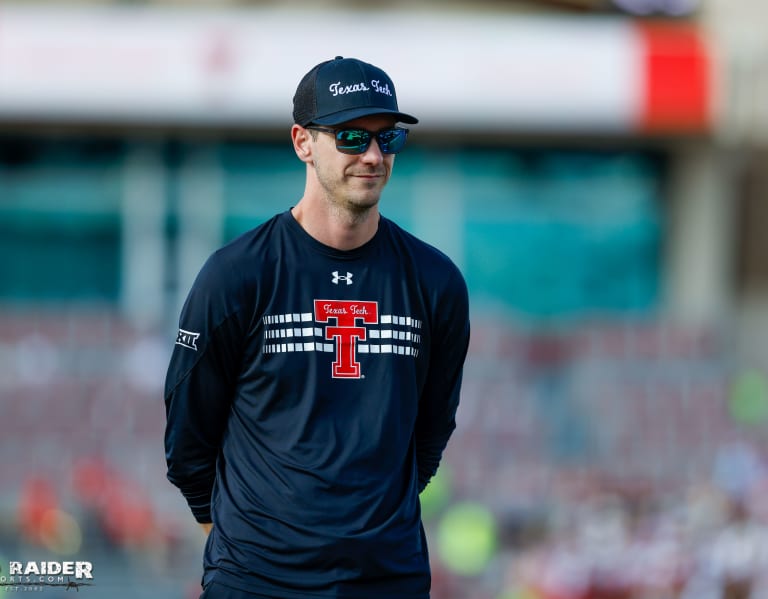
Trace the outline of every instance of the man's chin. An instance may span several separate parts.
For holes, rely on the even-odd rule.
[[[365,213],[376,207],[378,205],[380,198],[380,193],[375,193],[377,194],[363,195],[348,199],[348,205],[352,211],[360,214]]]

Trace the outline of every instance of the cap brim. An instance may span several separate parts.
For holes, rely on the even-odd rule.
[[[405,113],[381,108],[365,107],[345,110],[334,113],[313,119],[312,122],[319,125],[337,125],[360,118],[368,116],[381,115],[390,115],[395,117],[397,121],[409,124],[418,124],[417,118]]]

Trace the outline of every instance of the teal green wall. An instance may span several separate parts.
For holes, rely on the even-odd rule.
[[[396,158],[394,175],[382,199],[381,212],[442,249],[462,267],[475,301],[499,304],[528,317],[581,316],[596,313],[632,313],[652,311],[658,303],[663,229],[661,187],[662,161],[642,152],[526,150],[507,148],[428,147],[415,142]],[[117,301],[120,293],[121,243],[121,211],[125,161],[132,145],[126,141],[40,140],[0,139],[0,286],[0,301]],[[223,205],[221,237],[224,242],[294,204],[303,191],[304,173],[289,144],[259,144],[242,141],[199,143],[156,142],[155,149],[166,179],[166,235],[171,248],[177,225],[179,166],[191,152],[208,151],[218,169]]]

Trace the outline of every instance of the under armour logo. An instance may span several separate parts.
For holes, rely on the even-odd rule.
[[[332,283],[338,285],[340,281],[345,281],[348,286],[353,284],[352,278],[354,273],[347,272],[346,275],[340,275],[338,271],[332,271]]]

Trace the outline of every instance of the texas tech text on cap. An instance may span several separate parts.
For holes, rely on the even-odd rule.
[[[298,86],[293,99],[293,121],[303,127],[312,123],[320,125],[335,125],[370,115],[391,114],[399,121],[410,124],[417,124],[419,119],[399,111],[394,84],[388,75],[381,69],[373,65],[354,58],[338,57],[318,64],[303,77]]]

